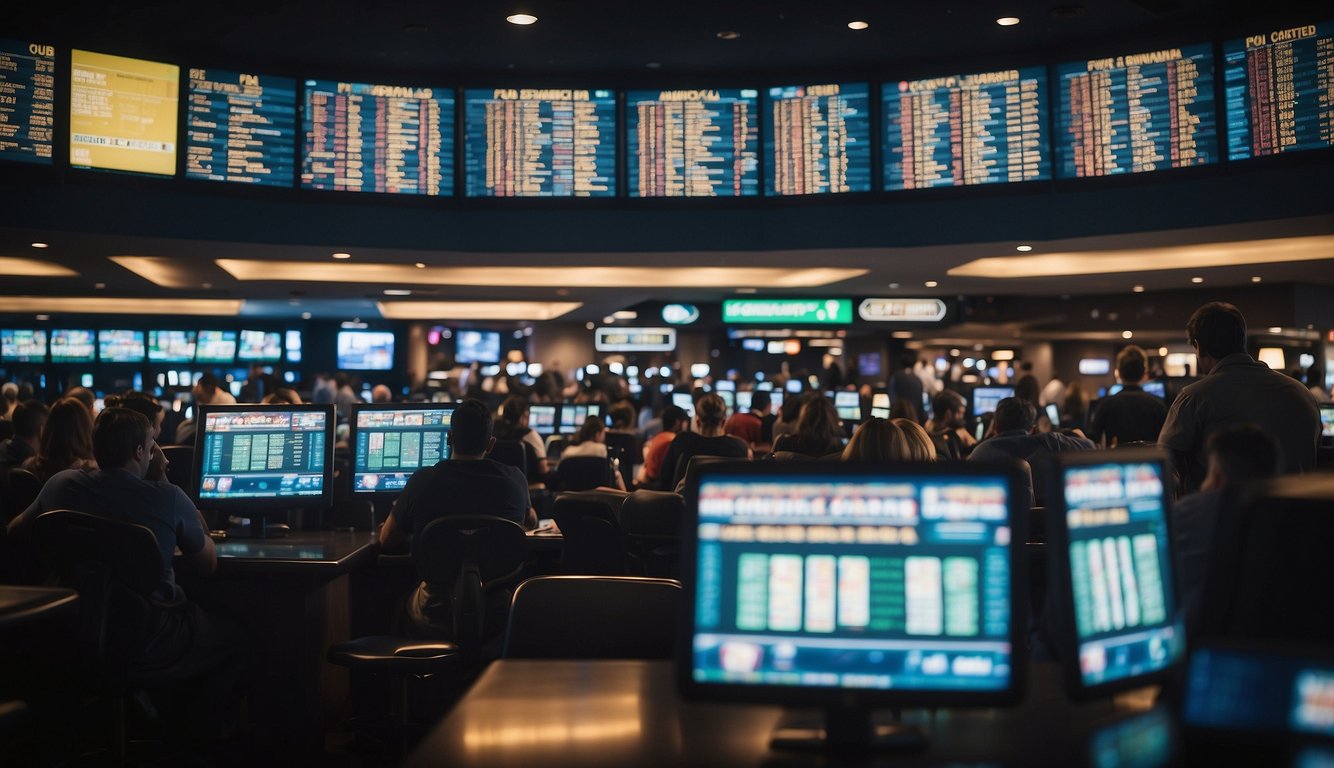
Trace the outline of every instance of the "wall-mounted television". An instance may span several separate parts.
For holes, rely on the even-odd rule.
[[[282,340],[280,332],[275,332],[256,330],[241,330],[239,334],[239,341],[236,357],[237,361],[256,362],[277,362],[281,360],[282,354]]]
[[[97,335],[99,360],[104,363],[130,363],[143,362],[146,355],[145,332],[137,330],[98,330]]]
[[[395,336],[393,332],[383,331],[339,331],[337,338],[337,367],[341,370],[389,370],[393,367]]]
[[[195,358],[197,342],[197,336],[195,331],[176,330],[150,330],[148,334],[148,358],[150,362],[192,362]]]
[[[495,331],[483,331],[467,329],[460,329],[454,333],[456,346],[455,361],[460,364],[470,364],[474,362],[489,363],[498,363],[500,359],[500,333]]]
[[[229,364],[233,363],[236,355],[237,339],[237,331],[209,330],[202,330],[198,332],[195,358],[195,362],[200,363]]]
[[[87,363],[96,361],[96,340],[95,332],[91,330],[75,329],[54,329],[51,333],[50,345],[51,363]]]
[[[47,331],[39,329],[5,329],[0,331],[0,358],[6,362],[21,362],[26,363],[39,362],[45,362],[47,350]]]

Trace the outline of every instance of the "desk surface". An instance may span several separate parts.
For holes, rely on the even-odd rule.
[[[218,557],[218,574],[301,573],[319,573],[330,576],[345,573],[366,562],[372,562],[378,547],[374,534],[362,532],[295,531],[281,538],[265,539],[230,538],[215,543]]]
[[[73,608],[78,600],[77,592],[71,589],[48,587],[33,587],[0,585],[0,630],[21,626],[30,622],[55,616],[62,612]]]
[[[492,766],[751,766],[840,764],[827,756],[810,753],[780,753],[769,750],[769,737],[785,711],[775,706],[714,704],[682,701],[676,693],[672,662],[504,660],[493,663],[455,708],[420,743],[407,765]],[[879,754],[869,764],[941,762],[1067,766],[1089,764],[1093,747],[1106,751],[1108,734],[1115,740],[1117,723],[1130,727],[1128,739],[1154,743],[1143,731],[1165,733],[1159,744],[1169,750],[1174,739],[1170,720],[1142,699],[1077,705],[1064,700],[1056,670],[1038,668],[1024,705],[1013,709],[906,711],[903,720],[921,726],[930,736],[924,751]]]

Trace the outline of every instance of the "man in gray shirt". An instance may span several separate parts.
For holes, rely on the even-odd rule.
[[[1252,359],[1246,352],[1246,327],[1244,317],[1234,305],[1213,301],[1195,310],[1186,327],[1189,341],[1196,351],[1199,370],[1205,377],[1181,390],[1171,407],[1157,442],[1171,450],[1183,494],[1199,490],[1207,469],[1205,447],[1209,436],[1222,429],[1253,422],[1276,440],[1279,451],[1279,473],[1303,472],[1314,468],[1321,427],[1318,405],[1309,391],[1298,382]]]

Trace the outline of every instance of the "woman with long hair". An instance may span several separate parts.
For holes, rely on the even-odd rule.
[[[785,452],[795,453],[813,457],[821,457],[840,452],[843,448],[843,430],[836,408],[830,400],[822,395],[815,395],[802,406],[794,432],[775,440],[772,449],[774,453]]]
[[[96,467],[92,446],[93,421],[91,412],[80,400],[66,396],[53,404],[41,432],[39,453],[23,462],[21,468],[30,471],[44,483],[56,473],[68,469],[84,469]]]
[[[888,419],[874,417],[859,425],[841,454],[842,460],[876,463],[888,463],[908,460],[910,449],[908,442],[900,426]]]

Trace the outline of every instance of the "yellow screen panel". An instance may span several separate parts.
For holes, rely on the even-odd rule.
[[[176,159],[179,66],[77,50],[72,50],[70,113],[70,161],[73,166],[164,175],[175,175]]]

